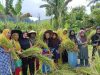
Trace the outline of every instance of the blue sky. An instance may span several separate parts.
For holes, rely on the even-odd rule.
[[[46,2],[44,2],[41,0],[24,0],[22,6],[22,13],[27,13],[27,12],[31,13],[33,17],[38,17],[40,14],[41,19],[46,19],[49,18],[45,15],[46,13],[45,8],[39,8],[40,6],[41,5],[45,3]],[[85,5],[85,7],[88,3],[88,1],[86,0],[74,0],[68,4],[69,9],[70,8],[73,8],[79,6]],[[1,3],[5,5],[5,0],[0,0],[1,2]],[[89,7],[86,9],[88,14],[89,13],[90,13]],[[17,0],[14,0],[14,4],[15,4]]]

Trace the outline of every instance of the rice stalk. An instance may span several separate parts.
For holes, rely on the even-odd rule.
[[[37,47],[32,47],[28,49],[24,51],[23,51],[21,55],[24,57],[27,57],[35,55],[37,53],[42,53],[42,49]]]
[[[51,65],[49,66],[53,69],[56,69],[54,61],[48,57],[40,54],[36,54],[36,57],[43,63],[47,63],[45,64]]]

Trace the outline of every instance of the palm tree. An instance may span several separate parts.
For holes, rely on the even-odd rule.
[[[47,4],[44,4],[40,6],[40,8],[44,8],[45,6],[46,10],[46,14],[47,16],[51,16],[54,15],[55,25],[54,24],[55,28],[57,28],[61,27],[63,18],[62,16],[65,15],[67,8],[66,6],[69,5],[67,4],[73,0],[42,0],[47,2]]]

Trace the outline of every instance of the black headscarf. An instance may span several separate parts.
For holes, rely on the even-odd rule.
[[[72,41],[73,39],[76,44],[77,42],[77,40],[76,35],[74,30],[70,30],[69,33],[69,37]],[[74,32],[74,34],[73,35],[70,33]]]
[[[12,35],[12,34],[17,33],[19,35],[19,39],[21,37],[22,33],[22,32],[23,31],[19,30],[14,29],[16,30],[11,30],[11,37]]]

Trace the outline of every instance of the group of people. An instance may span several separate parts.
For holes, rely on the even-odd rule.
[[[1,40],[1,39],[5,38],[9,41],[7,42],[11,42],[13,46],[15,51],[20,58],[20,59],[22,62],[22,66],[18,67],[15,67],[14,61],[15,62],[14,58],[11,57],[11,53],[10,53],[12,49],[7,49],[2,46],[0,46],[0,75],[20,75],[22,70],[22,75],[28,75],[27,70],[29,65],[29,69],[30,75],[34,75],[36,69],[35,68],[39,69],[39,62],[38,60],[34,55],[29,57],[22,57],[21,54],[23,50],[28,50],[26,49],[30,48],[35,45],[36,37],[37,33],[36,31],[24,32],[20,31],[22,30],[16,30],[16,29],[14,30],[4,29],[1,35],[0,36],[0,42]],[[59,48],[62,40],[58,35],[57,33],[51,30],[48,30],[44,32],[42,41],[45,42],[49,48],[49,50],[43,49],[43,55],[45,55],[51,53],[52,53],[53,56],[51,57],[53,58],[56,65],[58,65],[58,59],[61,58],[63,63],[67,63],[68,61],[68,55],[66,50],[63,51],[62,54],[60,53]],[[88,42],[90,41],[88,41],[85,29],[81,29],[77,35],[76,34],[74,30],[70,30],[68,34],[68,31],[66,30],[64,30],[63,33],[66,37],[68,37],[74,42],[75,42],[76,46],[77,44],[78,46],[79,51],[78,56],[80,60],[80,66],[89,66],[89,62],[88,58],[89,60],[88,51]],[[96,31],[95,35],[93,35],[91,39],[92,41],[93,49],[92,56],[94,59],[95,53],[97,51],[97,47],[100,46],[100,27],[99,25],[96,29]],[[43,68],[43,73],[46,74],[44,69]],[[36,64],[36,68],[35,65],[35,60],[37,60]],[[100,57],[100,52],[98,49],[98,51]],[[50,69],[49,66],[46,68]],[[44,65],[41,67],[45,66],[45,62]]]
[[[19,30],[14,30],[4,29],[1,35],[0,36],[0,41],[4,38],[5,38],[9,41],[8,42],[12,43],[13,47],[12,49],[6,49],[2,46],[0,46],[0,75],[21,75],[21,70],[23,75],[29,75],[27,74],[28,66],[29,66],[30,75],[34,75],[34,57],[30,57],[26,58],[27,57],[21,57],[22,50],[25,50],[29,48],[33,45],[34,45],[33,39],[31,43],[31,37],[35,37],[33,36],[37,33],[35,33],[32,35],[30,35],[30,40],[28,37],[27,32],[23,32],[23,33]],[[20,58],[22,62],[22,66],[19,66],[17,68],[14,62],[17,61],[13,58],[12,58],[11,54],[11,50],[12,50],[14,49],[16,53],[17,53]]]

